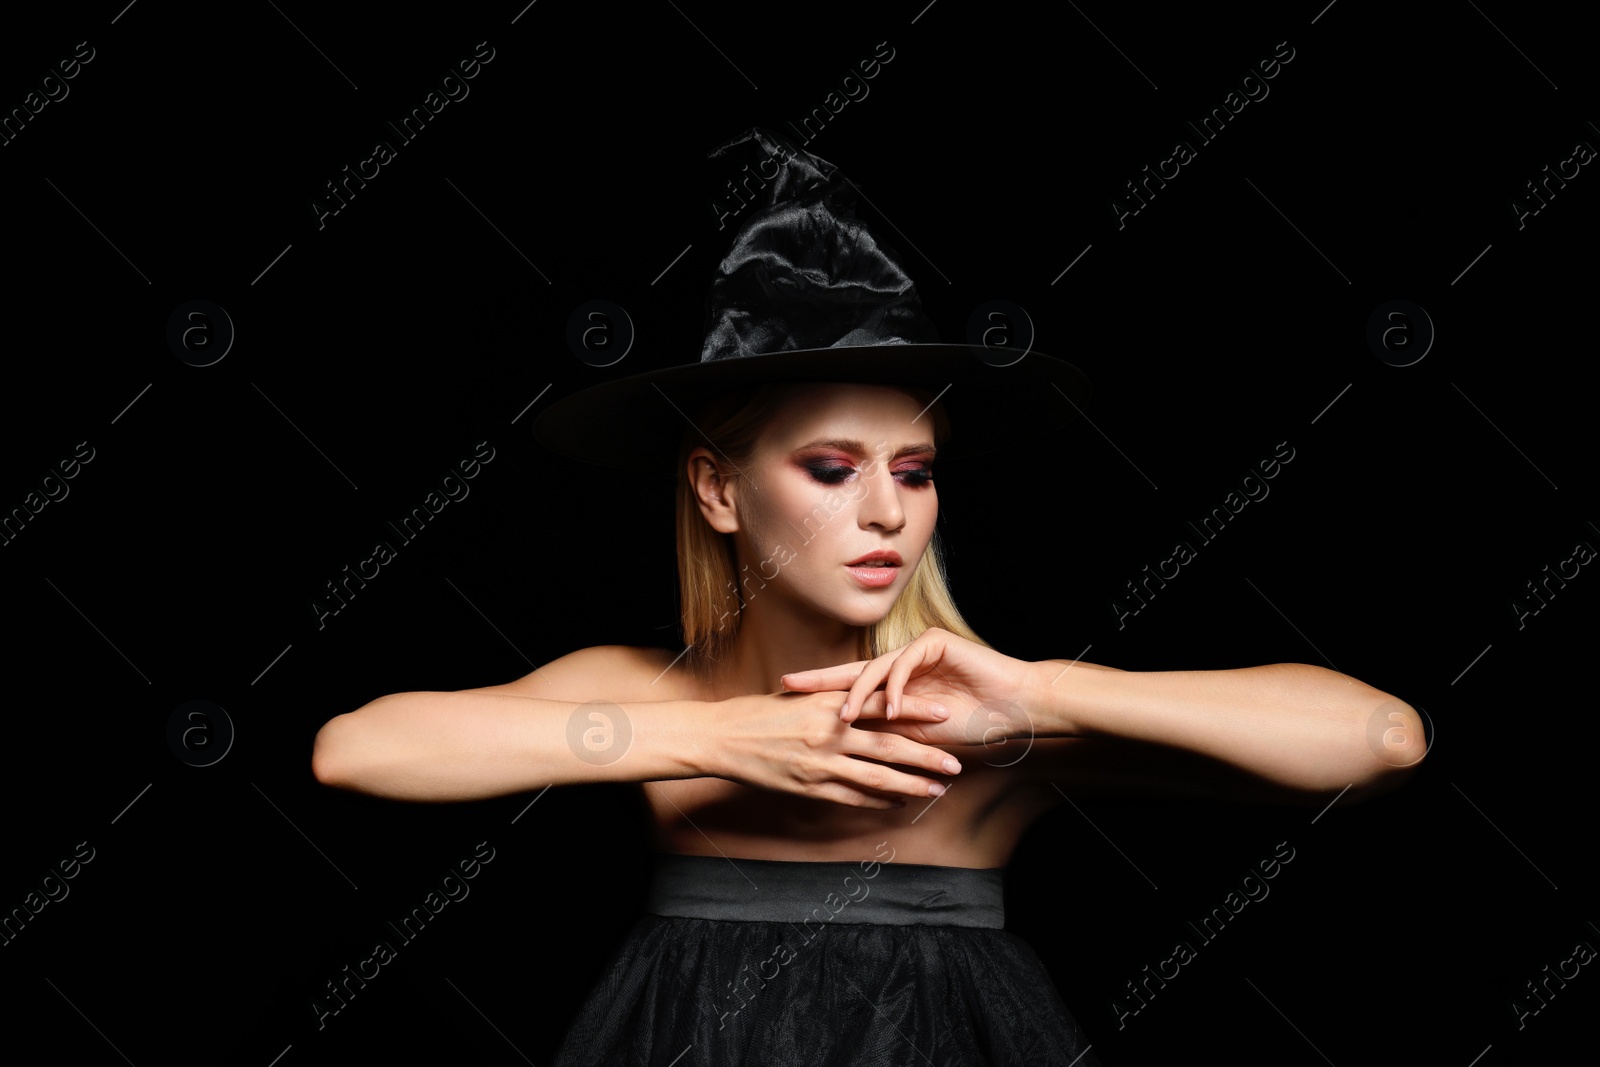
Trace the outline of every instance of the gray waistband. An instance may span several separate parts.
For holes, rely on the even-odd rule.
[[[655,915],[742,921],[818,922],[903,925],[948,925],[999,929],[1004,927],[1004,868],[980,869],[910,864],[869,860],[856,863],[780,861],[658,854],[644,910]]]

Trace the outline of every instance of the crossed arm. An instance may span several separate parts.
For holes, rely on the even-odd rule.
[[[1386,792],[1407,779],[1426,751],[1421,718],[1411,706],[1352,677],[1299,663],[1214,671],[1128,672],[1067,660],[1021,661],[935,628],[907,645],[870,661],[786,675],[783,693],[757,694],[720,701],[651,701],[643,682],[627,693],[596,679],[649,675],[611,647],[573,653],[519,682],[467,692],[393,694],[328,722],[318,734],[311,768],[320,782],[384,796],[416,800],[474,799],[579,781],[645,781],[712,776],[861,807],[886,808],[929,795],[978,759],[1005,768],[1022,782],[1092,793],[1317,804],[1342,794],[1348,803]],[[608,753],[590,752],[587,695],[603,686],[620,701],[604,708],[626,731]]]
[[[1069,724],[1081,742],[1100,741],[1100,763],[1127,764],[1134,782],[1158,793],[1173,787],[1214,798],[1314,802],[1345,791],[1345,802],[1364,800],[1397,787],[1410,777],[1423,756],[1426,742],[1421,718],[1412,706],[1349,676],[1307,664],[1284,663],[1232,670],[1163,672],[1077,671],[1069,661],[1045,661],[1062,665],[1033,702],[1043,733]],[[1058,750],[1042,752],[1033,777],[1084,761],[1071,742],[1057,742]]]
[[[924,743],[980,745],[979,756],[1035,784],[1059,781],[1067,791],[1079,786],[1098,794],[1189,796],[1228,800],[1317,804],[1343,793],[1347,803],[1391,791],[1410,777],[1426,751],[1422,717],[1408,704],[1355,678],[1312,665],[1288,663],[1215,671],[1128,672],[1070,660],[1019,661],[945,631],[931,628],[910,644],[871,661],[785,676],[789,688],[848,688],[847,722],[856,701],[880,689],[890,706],[918,699],[945,705],[953,714],[937,724],[901,718],[865,723],[866,729],[891,730]]]
[[[877,809],[904,806],[907,797],[926,798],[943,787],[937,776],[959,774],[960,764],[941,748],[857,728],[838,719],[839,692],[750,694],[721,700],[665,699],[668,687],[653,688],[661,666],[634,648],[598,646],[568,654],[508,684],[454,692],[409,692],[386,695],[328,721],[317,734],[311,760],[312,774],[323,784],[394,799],[421,801],[473,800],[580,782],[640,782],[716,776],[760,788]],[[882,694],[871,694],[858,705],[864,720],[881,716]]]

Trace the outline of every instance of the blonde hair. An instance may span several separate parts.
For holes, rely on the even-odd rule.
[[[731,478],[738,479],[740,469],[751,463],[757,440],[793,387],[786,383],[768,383],[718,397],[701,408],[692,422],[699,430],[685,431],[677,455],[676,530],[682,630],[689,666],[698,670],[717,662],[738,632],[744,600],[738,593],[738,562],[732,535],[718,533],[706,522],[688,472],[688,458],[694,448],[708,443],[732,469]],[[905,588],[883,619],[864,628],[860,658],[872,658],[908,643],[930,627],[938,627],[989,647],[962,618],[946,583],[938,534],[936,530]],[[949,432],[948,416],[930,393],[916,387],[895,386],[931,407],[936,445],[943,443]]]

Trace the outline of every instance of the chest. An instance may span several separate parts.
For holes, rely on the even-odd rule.
[[[1004,866],[1024,829],[1051,805],[1033,789],[1017,789],[1012,778],[980,766],[966,768],[941,797],[915,800],[898,810],[869,810],[795,795],[765,791],[715,777],[642,783],[654,845],[661,852],[784,860],[853,861],[872,856],[884,841],[895,850],[897,862],[974,867]]]

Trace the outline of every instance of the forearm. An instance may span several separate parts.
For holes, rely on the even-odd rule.
[[[643,781],[698,777],[709,773],[702,723],[707,705],[692,700],[594,705],[570,726],[577,703],[500,694],[465,692],[413,692],[383,696],[357,710],[331,719],[317,734],[312,760],[315,777],[325,784],[394,799],[433,801],[483,799],[554,785],[606,781]]]
[[[1319,794],[1351,787],[1364,796],[1399,784],[1421,758],[1425,747],[1421,718],[1412,707],[1386,693],[1348,676],[1306,664],[1278,664],[1233,670],[1146,672],[1067,668],[1059,661],[1032,663],[1031,700],[1024,701],[1038,736],[1116,737],[1161,744],[1214,758],[1287,789]]]

